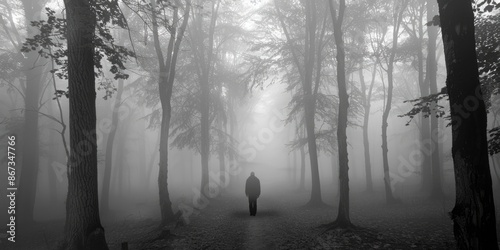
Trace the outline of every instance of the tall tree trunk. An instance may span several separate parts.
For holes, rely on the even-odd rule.
[[[342,26],[345,10],[345,0],[340,0],[339,5],[338,16],[335,9],[334,0],[329,0],[330,13],[333,21],[334,31],[334,35],[337,53],[336,57],[337,63],[337,78],[339,102],[337,129],[338,155],[339,157],[339,187],[340,197],[337,217],[334,224],[339,227],[348,227],[352,226],[349,214],[349,190],[348,161],[347,138],[346,132],[347,126],[349,101],[348,100],[345,66],[345,51],[343,37]]]
[[[306,35],[308,36],[306,44],[305,72],[303,84],[304,92],[305,114],[305,121],[309,154],[311,173],[311,181],[312,183],[311,196],[309,204],[313,205],[317,205],[322,203],[320,183],[318,157],[315,130],[315,97],[312,91],[313,75],[315,51],[317,19],[316,18],[317,13],[315,1],[305,1],[306,8]]]
[[[372,72],[372,77],[368,92],[366,94],[366,85],[364,80],[364,76],[363,72],[362,63],[360,65],[359,75],[361,86],[361,91],[363,95],[363,106],[364,110],[363,119],[363,128],[362,126],[363,134],[364,158],[365,164],[366,186],[366,191],[371,192],[373,191],[372,169],[371,165],[370,148],[368,132],[369,125],[369,121],[371,106],[371,97],[375,81],[377,62],[374,65]]]
[[[293,186],[296,186],[297,182],[297,172],[298,166],[297,168],[298,163],[297,156],[297,152],[295,149],[293,152],[293,171],[292,169],[293,173],[292,175],[293,181]]]
[[[237,127],[235,113],[234,108],[234,102],[232,99],[231,95],[228,95],[228,103],[229,111],[228,109],[229,129],[229,133],[232,141],[235,137],[236,127]],[[234,190],[235,186],[238,182],[238,175],[234,175],[236,176],[232,176],[232,178],[229,182],[228,186],[230,190]],[[231,164],[236,164],[234,155],[231,152],[228,157],[228,163]],[[232,169],[232,167],[230,164],[229,168]],[[232,147],[233,143],[230,143],[231,147]]]
[[[49,201],[52,205],[57,203],[58,194],[57,183],[58,182],[55,170],[52,164],[56,158],[56,151],[55,149],[59,147],[55,141],[56,135],[54,129],[49,134],[49,146],[52,150],[48,155],[47,170],[49,197]],[[56,118],[53,107],[53,103],[47,103],[48,109],[48,113]],[[56,124],[51,122],[50,126]]]
[[[101,225],[99,213],[98,190],[97,154],[96,135],[95,85],[94,66],[94,48],[93,41],[96,23],[96,17],[88,0],[65,0],[67,19],[68,75],[70,130],[70,141],[71,155],[67,170],[68,182],[68,192],[66,202],[66,218],[64,244],[66,249],[108,249],[105,238],[104,230]]]
[[[225,155],[226,143],[224,131],[224,128],[227,127],[225,123],[220,118],[218,121],[219,137],[218,154],[219,164],[219,168],[220,174],[219,172],[218,178],[221,178],[226,175],[224,173],[226,170]],[[220,180],[220,188],[222,189],[222,181],[226,182],[229,180]],[[221,192],[224,190],[219,190]]]
[[[447,76],[446,84],[449,97],[452,126],[452,154],[455,172],[456,192],[456,199],[454,209],[449,213],[453,222],[454,233],[458,249],[498,249],[495,212],[491,178],[488,157],[487,132],[486,127],[487,121],[486,110],[480,85],[475,45],[474,18],[471,2],[467,0],[438,0],[442,36],[445,53]]]
[[[202,89],[200,106],[201,120],[201,165],[202,169],[201,174],[201,182],[200,191],[206,195],[209,188],[209,166],[210,144],[210,123],[209,119],[210,113],[210,91],[209,84],[208,75],[201,80],[201,89]]]
[[[130,125],[130,120],[128,119],[121,122],[120,128],[117,132],[118,136],[116,139],[117,142],[115,162],[113,165],[116,166],[111,176],[113,176],[112,186],[115,185],[117,192],[115,192],[121,196],[118,197],[123,198],[125,193],[124,190],[124,184],[123,186],[125,175],[125,168],[126,162],[125,164],[126,150],[125,144],[126,146],[126,133]]]
[[[162,116],[160,132],[160,144],[159,149],[160,153],[158,181],[160,210],[161,214],[161,226],[165,226],[172,220],[174,216],[171,205],[170,196],[168,188],[168,144],[169,128],[171,116],[171,99],[176,69],[176,64],[181,42],[188,22],[189,13],[191,8],[191,1],[187,0],[182,18],[183,20],[179,28],[179,32],[177,35],[177,27],[173,26],[169,28],[170,37],[167,49],[167,59],[164,58],[159,38],[157,18],[154,9],[155,5],[155,1],[151,0],[152,7],[153,33],[154,44],[160,70],[158,86],[161,106],[162,108]],[[178,10],[180,6],[174,7],[173,23],[178,23],[180,19],[178,16]],[[179,5],[180,3],[176,2]]]
[[[382,145],[384,177],[385,190],[387,203],[390,204],[396,202],[392,192],[390,175],[388,157],[387,126],[388,128],[388,117],[390,113],[392,101],[393,87],[393,75],[394,65],[396,50],[398,43],[399,28],[402,20],[402,15],[408,1],[404,1],[401,5],[399,11],[397,7],[399,1],[394,1],[394,15],[393,19],[394,23],[393,29],[392,46],[388,61],[388,65],[387,72],[388,80],[387,99],[382,119]]]
[[[421,168],[421,190],[426,193],[427,193],[431,190],[432,168],[431,154],[428,152],[427,147],[431,147],[431,133],[429,119],[428,117],[424,117],[424,114],[420,114],[420,119],[421,123],[420,130],[420,137],[422,157],[423,157]],[[417,56],[418,64],[418,79],[420,94],[422,97],[430,95],[429,82],[428,78],[429,76],[427,73],[427,78],[424,79],[424,57],[423,53],[424,39],[423,20],[419,20],[418,33],[419,48]],[[434,0],[428,0],[431,1],[436,1]]]
[[[39,102],[43,70],[44,66],[39,57],[37,51],[30,51],[22,61],[23,70],[25,73],[26,78],[25,82],[26,84],[24,100],[25,104],[24,115],[24,120],[22,150],[22,162],[21,175],[19,180],[18,193],[19,204],[18,209],[18,222],[20,225],[20,237],[29,237],[29,234],[22,229],[27,229],[34,223],[34,210],[38,176],[39,162],[39,139],[38,122]],[[24,20],[27,27],[28,37],[32,38],[35,34],[34,28],[31,25],[31,21],[39,21],[41,12],[46,1],[33,1],[23,0],[22,2],[26,19]]]
[[[274,0],[277,14],[281,26],[286,37],[287,42],[295,64],[299,72],[302,84],[304,108],[304,116],[311,171],[311,180],[312,182],[311,197],[309,204],[314,205],[322,204],[319,173],[319,169],[317,148],[315,130],[315,107],[316,103],[315,98],[316,91],[313,92],[313,73],[315,61],[315,47],[316,43],[317,15],[316,1],[300,1],[304,5],[306,20],[305,35],[306,37],[304,45],[305,49],[303,64],[299,63],[299,55],[294,49],[294,42],[289,32],[284,20],[284,16],[281,12],[280,7],[283,4],[282,1]]]
[[[101,198],[101,213],[106,215],[109,211],[109,195],[111,175],[112,161],[114,140],[116,133],[118,125],[118,120],[119,108],[121,104],[121,96],[122,98],[124,80],[119,78],[116,97],[114,105],[112,112],[112,118],[110,131],[107,138],[106,148],[104,176],[103,175]]]
[[[201,90],[201,93],[199,111],[201,115],[200,121],[201,139],[200,145],[201,163],[201,178],[200,195],[203,194],[208,197],[209,185],[209,168],[210,146],[210,89],[210,78],[213,65],[214,36],[216,23],[218,16],[218,11],[221,0],[211,1],[211,9],[209,14],[210,18],[209,28],[208,32],[204,31],[203,24],[204,18],[207,14],[206,10],[196,12],[193,18],[192,26],[190,30],[191,43],[193,54],[197,68],[197,74]],[[204,39],[207,39],[207,46],[205,47]],[[203,36],[207,33],[207,37]]]
[[[443,195],[441,181],[441,174],[440,159],[438,147],[438,134],[439,130],[438,125],[438,119],[437,115],[434,111],[430,118],[430,128],[431,134],[430,134],[432,170],[432,179],[431,198],[438,199],[444,196]],[[428,29],[428,41],[427,72],[427,78],[429,82],[430,90],[431,94],[438,94],[437,85],[437,73],[436,50],[437,27],[430,26]],[[436,13],[436,0],[427,0],[427,19],[431,21]],[[437,105],[433,102],[431,110]]]
[[[305,173],[306,165],[305,167],[306,155],[304,147],[306,146],[301,146],[300,149],[300,160],[301,164],[300,175],[299,190],[305,191]]]

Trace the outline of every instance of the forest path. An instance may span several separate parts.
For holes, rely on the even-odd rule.
[[[454,200],[448,199],[442,203],[432,203],[424,199],[404,200],[402,205],[386,206],[383,195],[360,193],[353,193],[351,201],[351,221],[363,230],[345,230],[337,229],[326,232],[319,226],[334,221],[337,211],[335,206],[330,207],[312,208],[305,205],[309,199],[311,193],[292,190],[267,190],[258,200],[257,216],[249,216],[248,201],[244,194],[224,193],[212,199],[201,209],[192,214],[187,225],[172,227],[170,236],[157,238],[156,219],[131,221],[112,227],[107,227],[107,236],[111,249],[120,249],[120,243],[126,241],[130,243],[130,249],[455,249],[451,222],[447,215],[453,204]],[[329,205],[337,202],[334,193],[326,193],[322,196]]]
[[[258,200],[258,208],[256,216],[249,216],[249,210],[247,213],[248,218],[242,218],[246,223],[247,227],[244,248],[247,249],[273,249],[277,247],[275,240],[281,238],[278,236],[283,234],[278,226],[288,223],[286,221],[291,216],[285,213],[288,211],[281,211],[280,207],[275,199],[263,198]]]
[[[171,242],[172,249],[454,249],[454,241],[449,219],[446,214],[447,209],[440,204],[430,204],[429,202],[387,206],[380,197],[373,197],[369,195],[362,197],[358,197],[351,202],[351,218],[354,224],[367,229],[359,231],[334,230],[323,234],[324,229],[318,226],[334,221],[337,210],[335,207],[312,208],[305,206],[309,198],[309,192],[298,192],[294,190],[280,191],[263,193],[259,199],[256,217],[249,215],[248,200],[244,195],[224,194],[211,200],[208,206],[200,211],[198,215],[191,216],[189,224],[174,230],[174,234],[180,236]],[[328,203],[335,203],[335,196],[330,193]],[[452,201],[448,201],[446,206],[450,206]]]
[[[297,212],[303,204],[295,199],[285,199],[283,195],[269,194],[263,194],[258,200],[258,207],[256,216],[250,216],[247,197],[223,194],[221,196],[211,200],[209,206],[190,218],[190,224],[178,229],[175,234],[182,238],[173,242],[173,248],[188,249],[194,248],[199,249],[268,249],[291,248],[297,247],[296,243],[302,240],[309,242],[302,247],[313,244],[314,238],[320,231],[315,223],[304,223],[300,217],[302,213]],[[334,208],[322,208],[323,220],[328,220]],[[196,235],[203,235],[203,239],[198,239]]]

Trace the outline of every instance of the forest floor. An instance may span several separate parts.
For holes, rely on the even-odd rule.
[[[309,207],[304,204],[308,201],[309,192],[289,192],[285,194],[263,194],[258,200],[257,217],[249,216],[248,205],[246,198],[225,193],[209,201],[208,206],[191,215],[187,224],[174,223],[162,234],[158,227],[159,218],[145,216],[146,212],[137,210],[136,212],[114,220],[102,220],[106,231],[106,238],[110,249],[121,249],[122,242],[127,242],[129,249],[455,249],[451,220],[446,216],[454,203],[450,199],[434,203],[424,199],[404,200],[402,204],[386,205],[382,196],[371,195],[366,193],[351,195],[351,219],[356,228],[327,230],[321,226],[333,221],[337,213],[336,206]],[[29,244],[16,244],[16,249],[53,249],[62,232],[63,222],[42,222],[35,230]],[[332,197],[327,203],[334,204],[336,199]]]

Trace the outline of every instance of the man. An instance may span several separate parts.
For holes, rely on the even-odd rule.
[[[259,179],[255,176],[254,172],[251,172],[251,176],[247,179],[245,189],[246,196],[247,196],[249,200],[249,205],[250,213],[251,217],[256,215],[257,207],[257,199],[260,195],[261,190],[260,189],[260,183]]]

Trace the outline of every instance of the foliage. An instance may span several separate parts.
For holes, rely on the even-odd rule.
[[[476,41],[476,48],[479,74],[481,85],[481,89],[488,113],[499,107],[492,105],[491,99],[500,93],[500,63],[497,58],[500,58],[500,50],[498,44],[500,37],[500,14],[494,15],[483,15],[477,16],[475,21]],[[413,103],[413,108],[408,112],[398,117],[407,117],[411,120],[407,122],[407,126],[413,118],[420,113],[427,117],[436,111],[437,117],[443,117],[450,120],[449,112],[445,111],[443,105],[435,105],[435,109],[431,110],[432,104],[448,97],[445,88],[440,93],[418,98],[413,100],[404,101]],[[490,134],[489,144],[489,152],[491,155],[500,152],[500,127],[495,127],[487,132]],[[491,4],[495,1],[482,1]]]
[[[446,113],[443,106],[438,104],[439,101],[445,98],[448,98],[448,95],[444,93],[437,93],[411,100],[404,101],[404,103],[413,103],[413,108],[408,112],[397,117],[408,117],[410,120],[406,124],[407,127],[414,117],[421,113],[423,114],[424,118],[428,118],[433,113],[435,113],[437,118],[443,117]],[[447,115],[445,118],[449,118]]]
[[[135,53],[123,46],[116,45],[109,26],[118,26],[122,28],[128,28],[127,23],[116,1],[99,0],[94,4],[93,9],[96,15],[97,25],[97,29],[94,38],[95,53],[94,54],[94,65],[96,69],[95,76],[97,77],[105,75],[102,71],[103,66],[101,62],[103,58],[107,59],[111,65],[109,70],[113,74],[115,79],[124,79],[128,78],[128,74],[124,73],[125,67],[125,62],[131,57],[135,57]],[[31,25],[38,29],[39,33],[31,38],[27,38],[23,45],[21,51],[25,53],[37,50],[42,57],[53,59],[55,63],[59,68],[51,70],[61,79],[67,79],[67,58],[66,35],[66,19],[62,18],[56,17],[56,12],[50,8],[46,8],[47,20],[32,21]],[[64,94],[58,91],[57,95]],[[108,91],[105,97],[109,96]],[[66,97],[69,94],[65,93]]]
[[[476,13],[480,13],[491,12],[496,9],[500,9],[500,2],[497,0],[479,0],[474,2],[476,3],[473,5],[473,9]]]

